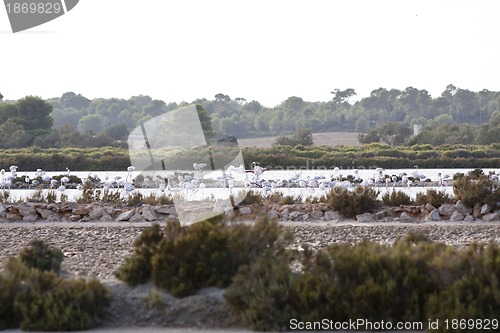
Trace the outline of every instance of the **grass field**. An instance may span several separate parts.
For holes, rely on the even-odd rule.
[[[358,133],[348,132],[328,132],[324,133],[313,133],[314,145],[337,146],[335,145],[354,146],[360,146],[358,138]],[[263,148],[270,147],[275,141],[278,136],[272,136],[270,137],[253,138],[245,139],[238,139],[239,147],[252,147]]]

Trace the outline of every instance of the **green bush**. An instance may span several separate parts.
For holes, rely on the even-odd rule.
[[[493,326],[488,329],[479,327],[476,322],[472,323],[466,319],[490,319],[497,318],[500,311],[500,287],[498,283],[500,279],[500,247],[491,244],[485,247],[475,245],[470,248],[458,259],[456,264],[446,272],[452,275],[449,283],[430,297],[428,301],[427,316],[433,320],[438,319],[441,324],[437,332],[462,332],[466,331],[483,332],[492,332]],[[447,318],[449,322],[448,330],[443,324]],[[453,323],[452,319],[459,319],[458,326],[451,326],[458,323]],[[460,322],[460,318],[465,321]]]
[[[410,196],[405,193],[401,191],[391,191],[391,193],[387,192],[382,196],[382,202],[386,205],[392,206],[409,205],[413,203],[413,201],[410,197]]]
[[[418,205],[424,205],[428,203],[432,205],[437,208],[444,204],[450,203],[454,202],[453,198],[445,192],[439,191],[433,189],[429,189],[424,193],[417,193],[415,203]]]
[[[23,249],[19,257],[10,257],[4,263],[4,269],[0,277],[0,329],[20,327],[24,330],[53,331],[86,330],[94,327],[106,314],[105,309],[108,304],[108,293],[106,289],[98,280],[94,279],[87,281],[80,279],[67,280],[57,275],[60,267],[59,251],[39,241],[33,241],[28,248]],[[39,256],[38,260],[33,258]]]
[[[457,177],[453,184],[455,197],[457,200],[461,200],[464,205],[472,208],[476,203],[481,204],[488,204],[492,207],[496,207],[497,202],[500,202],[500,194],[499,185],[491,180],[488,175],[484,175],[481,169],[477,169],[470,172],[465,176]]]
[[[28,267],[37,269],[43,271],[51,271],[59,274],[61,268],[61,264],[63,260],[63,254],[61,250],[57,248],[50,246],[42,241],[35,239],[30,242],[28,247],[22,249],[19,255],[20,260]]]
[[[262,256],[255,260],[252,264],[243,266],[234,278],[233,282],[227,289],[224,296],[234,313],[238,315],[245,326],[256,331],[283,331],[288,329],[289,321],[292,318],[297,318],[299,314],[294,307],[294,300],[291,292],[291,280],[294,278],[290,271],[289,263],[277,257],[267,256]]]
[[[149,228],[145,229],[141,234],[134,242],[134,255],[126,258],[124,263],[120,266],[115,275],[121,280],[132,286],[146,283],[150,280],[152,271],[151,260],[154,254],[158,252],[159,243],[164,239],[164,233],[159,224],[154,224]],[[173,221],[169,223],[173,223],[178,224],[178,221]]]
[[[165,289],[175,296],[182,297],[192,294],[202,288],[212,286],[227,287],[230,283],[233,276],[240,266],[248,264],[264,253],[281,253],[291,240],[290,233],[281,233],[281,228],[277,222],[264,219],[257,221],[252,225],[241,223],[228,223],[222,215],[182,228],[177,220],[168,220],[163,233],[158,225],[144,231],[135,244],[135,252],[133,256],[127,259],[117,272],[117,277],[133,285],[146,282],[151,278],[157,287]]]
[[[344,216],[349,218],[353,218],[357,215],[375,210],[379,205],[379,201],[377,200],[378,192],[371,188],[356,186],[352,191],[339,187],[332,188],[327,195],[327,200],[329,205],[332,209],[337,211]]]

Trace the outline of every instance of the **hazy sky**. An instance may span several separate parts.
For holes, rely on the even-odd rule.
[[[500,91],[500,18],[500,0],[449,1],[307,0],[226,0],[81,0],[74,9],[58,19],[24,32],[12,34],[4,7],[0,7],[0,91],[6,99],[18,99],[30,94],[46,98],[57,97],[70,90],[90,98],[129,97],[142,94],[169,102],[191,101],[197,98],[212,99],[217,93],[257,100],[267,106],[274,106],[291,96],[298,96],[309,101],[328,101],[333,89],[354,88],[361,98],[380,87],[403,89],[409,86],[428,90],[433,97],[439,96],[449,83],[475,91],[486,89]]]

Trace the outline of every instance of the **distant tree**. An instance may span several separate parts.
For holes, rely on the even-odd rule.
[[[292,136],[282,136],[278,137],[273,145],[282,145],[293,146],[297,145],[310,146],[314,144],[313,139],[311,129],[301,128]]]
[[[203,131],[206,138],[211,138],[215,136],[216,134],[214,129],[213,128],[210,117],[205,109],[201,105],[197,104],[196,108]]]
[[[401,145],[409,138],[412,133],[411,129],[405,125],[400,123],[385,123],[373,130],[368,131],[366,134],[360,134],[359,139],[361,143],[382,142],[392,145]]]
[[[78,95],[73,92],[66,92],[61,96],[60,100],[62,107],[69,108],[74,108],[79,110],[82,109],[86,108],[90,105],[91,101],[85,97],[80,94],[78,94]]]
[[[3,96],[4,97],[0,92],[0,101],[3,100]]]
[[[104,122],[104,118],[102,115],[98,114],[91,114],[85,116],[81,118],[78,124],[78,130],[81,132],[91,131],[95,133],[99,133],[103,130],[105,126]]]
[[[53,122],[51,115],[53,108],[51,104],[38,97],[28,96],[16,102],[18,111],[17,120],[19,124],[23,126],[25,130],[29,131],[34,130],[43,130],[48,131],[52,128]]]
[[[229,96],[221,93],[219,93],[214,96],[216,101],[221,102],[229,102],[231,100]]]
[[[343,90],[337,89],[333,89],[335,90],[330,93],[334,95],[333,99],[332,99],[334,103],[340,105],[349,103],[349,98],[353,96],[357,95],[354,89],[350,88]]]
[[[356,132],[360,133],[364,133],[368,130],[369,126],[369,122],[368,121],[365,117],[361,116],[356,122],[355,129]]]
[[[129,134],[129,132],[125,124],[120,124],[114,125],[104,128],[104,133],[109,137],[114,140],[126,140]]]
[[[239,98],[235,98],[235,100],[238,104],[242,105],[246,103],[246,99],[245,98],[237,97]]]

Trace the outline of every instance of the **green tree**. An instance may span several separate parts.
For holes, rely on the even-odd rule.
[[[197,103],[196,108],[203,131],[206,138],[211,138],[215,136],[216,134],[214,129],[213,128],[210,117],[207,112],[203,107],[203,106],[198,104]]]
[[[52,128],[53,122],[51,115],[53,108],[51,104],[38,97],[28,96],[16,102],[18,110],[18,115],[17,120],[19,124],[23,126],[25,130],[30,131],[35,130],[39,130],[48,131]]]
[[[363,116],[361,116],[356,122],[355,131],[359,133],[364,133],[368,130],[369,126],[368,120]]]
[[[4,97],[0,92],[0,101],[3,100],[3,96]]]

